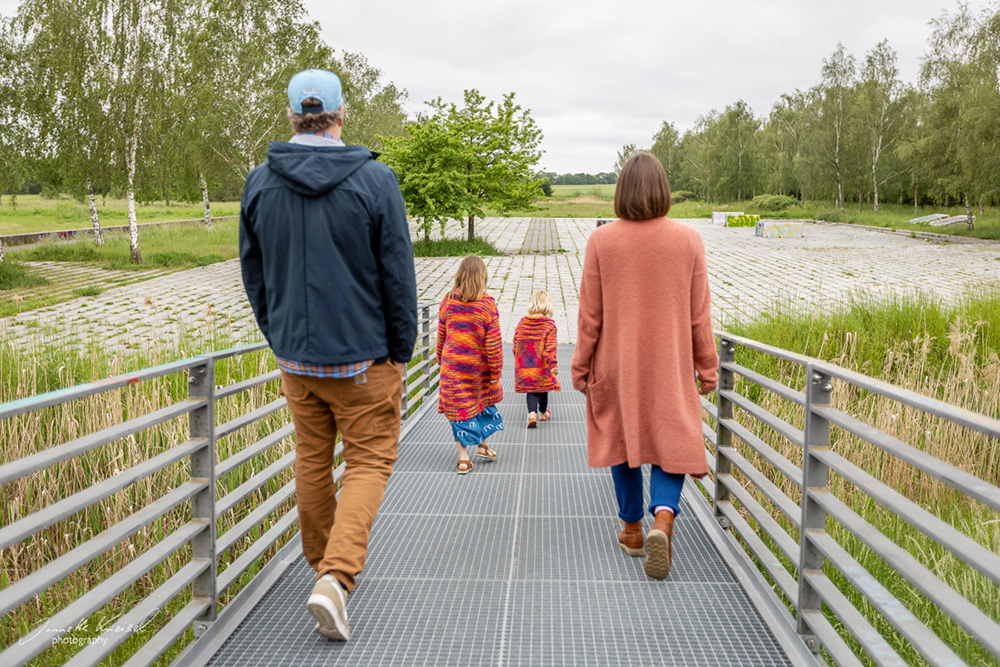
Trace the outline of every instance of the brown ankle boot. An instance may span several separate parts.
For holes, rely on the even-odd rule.
[[[618,542],[628,555],[633,556],[641,556],[645,555],[645,551],[643,547],[644,542],[643,537],[641,520],[638,522],[624,522],[624,528],[618,536]]]
[[[644,570],[649,577],[661,580],[667,578],[670,570],[672,557],[672,549],[671,545],[674,519],[674,514],[666,510],[662,510],[656,514],[653,526],[647,537],[647,556],[644,566]]]

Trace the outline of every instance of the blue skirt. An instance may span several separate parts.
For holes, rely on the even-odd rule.
[[[482,443],[491,435],[504,429],[504,424],[498,408],[494,405],[486,408],[476,416],[471,419],[463,421],[450,421],[455,441],[465,446],[477,446]]]

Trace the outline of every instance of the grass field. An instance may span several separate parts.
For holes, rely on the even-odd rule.
[[[88,206],[65,195],[56,200],[43,198],[39,195],[21,195],[16,198],[16,206],[11,206],[11,195],[5,195],[0,206],[0,235],[6,235],[74,229],[88,229],[92,227]],[[203,218],[204,211],[201,203],[185,203],[173,202],[169,205],[154,203],[137,205],[136,212],[138,223]],[[128,225],[126,203],[121,199],[103,199],[98,197],[96,201],[102,226]],[[239,215],[239,202],[212,203],[212,217]]]

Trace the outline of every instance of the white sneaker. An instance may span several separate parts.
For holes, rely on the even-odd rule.
[[[309,612],[317,621],[316,632],[332,639],[345,641],[349,639],[350,629],[348,622],[346,608],[346,592],[336,578],[328,573],[318,580],[307,602],[307,608]]]

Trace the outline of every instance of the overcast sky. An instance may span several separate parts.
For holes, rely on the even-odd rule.
[[[634,143],[647,148],[662,120],[674,122],[681,131],[692,126],[698,116],[743,98],[758,115],[765,115],[781,93],[810,87],[818,82],[822,58],[830,56],[839,41],[859,59],[884,38],[898,52],[901,77],[914,82],[930,31],[929,20],[957,9],[957,2],[941,0],[840,0],[831,3],[812,0],[531,0],[420,0],[357,0],[350,2],[303,0],[311,18],[320,22],[326,42],[338,51],[360,52],[390,80],[409,91],[409,111],[424,109],[423,102],[441,96],[447,101],[460,101],[464,88],[476,88],[492,100],[512,91],[544,131],[542,168],[560,173],[611,171],[622,144]],[[17,9],[17,0],[0,0],[0,14],[10,15]],[[975,12],[993,4],[985,0],[969,1]]]

